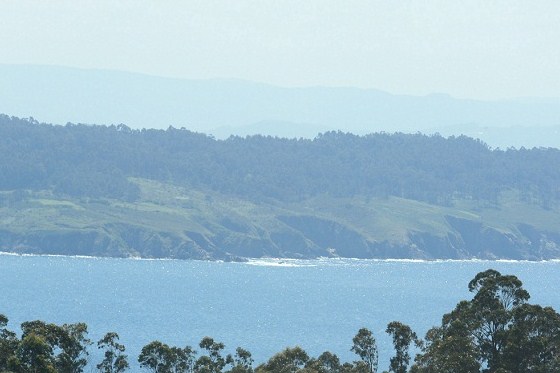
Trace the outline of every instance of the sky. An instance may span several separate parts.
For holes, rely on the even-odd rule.
[[[0,64],[41,64],[138,72],[152,75],[193,79],[224,78],[242,79],[284,86],[347,86],[378,89],[397,94],[425,95],[433,93],[446,93],[458,98],[493,99],[534,96],[539,97],[560,97],[560,0],[463,0],[389,1],[361,0],[234,0],[226,1],[204,0],[133,1],[101,0],[59,1],[0,0]]]

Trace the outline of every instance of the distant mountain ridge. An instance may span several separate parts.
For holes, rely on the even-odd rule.
[[[133,128],[151,128],[182,127],[224,138],[232,134],[241,135],[262,134],[293,138],[313,138],[319,131],[340,130],[360,134],[384,131],[413,133],[419,131],[426,133],[440,132],[446,135],[465,134],[479,138],[494,147],[524,146],[560,147],[560,136],[555,136],[560,128],[560,99],[523,98],[514,100],[486,101],[457,99],[444,94],[421,96],[394,95],[380,90],[337,87],[288,88],[239,80],[197,80],[164,78],[133,73],[102,70],[89,70],[51,66],[17,65],[0,65],[0,112],[22,117],[31,116],[56,124],[74,123],[125,124]]]

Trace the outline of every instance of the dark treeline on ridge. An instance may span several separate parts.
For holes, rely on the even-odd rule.
[[[386,330],[393,342],[394,354],[389,361],[388,373],[549,373],[560,372],[560,316],[553,308],[528,304],[529,295],[518,278],[489,269],[476,275],[467,286],[474,295],[472,299],[459,302],[453,311],[444,315],[440,326],[430,329],[424,339],[419,339],[409,326],[395,321],[388,323]],[[234,354],[226,354],[224,344],[205,336],[198,345],[198,351],[191,347],[175,347],[156,340],[145,345],[136,360],[145,371],[158,373],[380,373],[376,338],[368,328],[361,328],[349,344],[349,349],[357,355],[357,361],[342,363],[336,354],[327,351],[315,358],[310,356],[299,346],[285,348],[255,368],[251,352],[238,346]],[[88,364],[88,348],[95,344],[88,338],[87,325],[83,323],[58,325],[39,321],[23,322],[21,338],[7,328],[8,319],[0,313],[0,372],[23,373],[82,373]],[[109,332],[94,345],[103,353],[98,362],[89,361],[89,366],[104,373],[128,372],[130,366],[125,346],[121,344],[117,333]],[[411,362],[411,348],[418,352]]]
[[[551,148],[493,150],[480,141],[463,136],[446,138],[436,135],[382,133],[360,136],[338,132],[321,133],[314,139],[289,139],[258,136],[217,140],[209,136],[171,127],[167,130],[132,130],[125,125],[105,126],[68,124],[64,126],[41,124],[32,119],[23,119],[0,115],[0,190],[49,189],[60,195],[79,197],[104,197],[135,200],[139,193],[138,187],[129,181],[127,177],[138,177],[211,190],[254,200],[273,199],[284,201],[295,201],[321,194],[336,196],[394,196],[447,205],[453,196],[484,200],[495,201],[502,190],[517,189],[527,199],[546,207],[560,198],[560,159],[560,150]]]

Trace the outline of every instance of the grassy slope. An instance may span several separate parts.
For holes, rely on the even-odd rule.
[[[309,216],[343,226],[373,242],[388,242],[395,245],[404,245],[408,243],[410,232],[422,232],[438,237],[445,237],[453,231],[445,216],[449,215],[483,224],[503,233],[515,235],[520,234],[517,228],[520,223],[528,224],[542,231],[557,232],[560,225],[560,213],[558,209],[548,210],[521,201],[515,193],[504,194],[497,205],[493,205],[464,200],[456,200],[453,207],[437,206],[415,201],[391,197],[386,199],[360,197],[339,199],[323,196],[297,203],[281,205],[277,202],[255,203],[210,192],[193,190],[142,179],[134,179],[142,191],[142,198],[134,203],[112,200],[96,200],[80,199],[64,200],[54,197],[48,192],[34,193],[21,202],[4,203],[0,208],[0,231],[25,237],[33,233],[91,232],[99,237],[108,237],[114,247],[124,246],[117,251],[105,250],[102,241],[92,255],[154,255],[135,247],[126,247],[123,238],[132,227],[143,232],[138,240],[143,242],[158,234],[161,243],[170,238],[192,242],[192,232],[211,238],[219,235],[223,241],[239,246],[252,240],[255,246],[274,233],[291,234],[298,237],[302,234],[287,226],[279,217],[292,216]],[[4,243],[2,250],[13,250]],[[277,255],[265,252],[258,255]]]

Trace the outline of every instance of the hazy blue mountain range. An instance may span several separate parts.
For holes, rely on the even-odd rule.
[[[319,131],[340,130],[361,134],[383,131],[421,132],[454,135],[464,134],[481,139],[493,147],[526,146],[560,147],[560,99],[521,98],[516,100],[486,101],[457,99],[444,94],[417,96],[395,95],[372,89],[319,87],[289,88],[238,80],[194,80],[165,78],[117,71],[89,70],[52,66],[0,65],[0,112],[21,117],[33,116],[47,122],[62,124],[68,123],[125,124],[132,128],[166,128],[171,125],[214,135],[219,138],[225,138],[232,134],[239,135],[261,134],[285,137],[297,137],[313,138]]]

